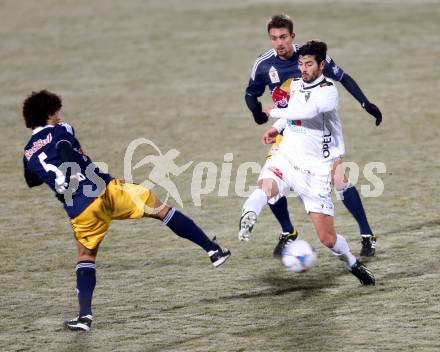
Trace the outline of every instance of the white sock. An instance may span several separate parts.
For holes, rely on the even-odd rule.
[[[350,267],[354,265],[356,261],[356,257],[351,253],[348,243],[345,238],[341,235],[337,234],[336,237],[337,237],[335,245],[331,249],[332,252],[342,260]]]
[[[251,211],[255,212],[257,216],[260,214],[263,207],[267,202],[267,197],[264,191],[260,189],[256,189],[248,198],[244,204],[242,210],[242,214],[244,214],[247,212]]]

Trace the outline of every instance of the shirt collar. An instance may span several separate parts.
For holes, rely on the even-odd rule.
[[[313,81],[309,83],[307,83],[303,81],[303,85],[305,88],[310,87],[316,85],[325,79],[324,75],[322,74]]]
[[[38,133],[44,129],[47,128],[52,127],[56,127],[53,125],[45,125],[47,126],[42,126],[36,127],[36,128],[32,130],[32,135],[34,135]]]

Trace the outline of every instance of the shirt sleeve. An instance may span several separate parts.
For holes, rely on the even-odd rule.
[[[336,81],[341,81],[345,73],[343,69],[336,64],[332,58],[328,55],[326,57],[326,63],[324,69],[324,75],[327,77]]]
[[[274,128],[280,133],[285,129],[287,122],[287,120],[281,118],[276,120],[272,127]]]
[[[248,85],[246,89],[246,95],[259,97],[262,96],[265,90],[266,83],[264,77],[264,66],[259,60],[260,56],[255,62],[252,69],[251,74],[251,76]]]
[[[338,95],[336,87],[333,85],[329,85],[324,87],[318,87],[307,101],[300,101],[296,99],[292,100],[292,96],[291,96],[288,107],[283,109],[275,108],[270,111],[270,117],[289,120],[303,120],[312,119],[320,113],[323,113],[331,111],[337,108],[338,102]],[[295,92],[291,92],[291,95],[295,94]]]
[[[43,182],[40,178],[29,169],[27,164],[25,160],[25,158],[23,158],[24,176],[26,183],[29,187],[35,187],[41,185]]]

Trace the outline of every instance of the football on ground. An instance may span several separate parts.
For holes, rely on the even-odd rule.
[[[318,262],[317,254],[313,246],[305,240],[298,240],[287,243],[283,250],[281,261],[284,266],[291,271],[299,273],[307,270],[315,266]]]

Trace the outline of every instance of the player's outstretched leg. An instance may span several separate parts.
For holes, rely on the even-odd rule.
[[[251,194],[244,204],[242,209],[242,213],[239,224],[239,228],[238,239],[241,241],[249,241],[252,230],[262,209],[267,202],[267,198],[266,194],[262,189],[258,188]]]
[[[231,252],[227,248],[223,248],[216,242],[215,237],[211,240],[194,222],[192,219],[175,209],[166,207],[162,220],[164,225],[168,226],[174,233],[180,237],[185,238],[202,247],[207,253],[214,267],[218,267],[222,264],[231,256]]]
[[[120,186],[117,188],[123,191],[124,198],[120,201],[121,205],[113,212],[113,219],[122,219],[131,218],[136,219],[140,217],[148,217],[160,220],[178,236],[189,240],[201,247],[206,251],[213,265],[217,267],[222,264],[229,258],[231,254],[229,250],[220,246],[215,240],[209,239],[202,229],[196,225],[192,219],[175,209],[168,206],[164,203],[151,191],[140,185],[119,182]]]
[[[148,211],[144,210],[144,216],[154,218],[160,220],[178,236],[189,240],[201,247],[206,251],[212,264],[217,267],[224,263],[231,255],[231,253],[227,248],[223,248],[214,240],[216,239],[210,240],[200,227],[198,227],[192,219],[175,209],[169,207],[163,203],[149,190],[142,191],[139,192],[147,195],[144,200],[147,207]]]
[[[318,213],[310,212],[310,215],[315,226],[316,231],[322,243],[332,251],[332,253],[344,261],[347,269],[357,278],[358,278],[362,285],[375,285],[375,280],[374,275],[360,262],[356,258],[351,252],[348,244],[345,238],[341,235],[335,233],[333,221],[333,217],[328,215]]]
[[[242,210],[239,226],[239,230],[238,237],[240,241],[249,241],[251,232],[263,207],[267,204],[268,200],[275,197],[279,194],[278,186],[275,180],[268,178],[263,178],[258,180],[258,187],[249,197],[244,204]]]
[[[282,196],[277,199],[276,197],[272,199],[268,202],[270,208],[280,224],[282,229],[278,242],[274,249],[273,254],[274,258],[280,258],[282,251],[288,242],[295,241],[298,237],[298,233],[291,222],[288,210],[287,200],[285,196]]]
[[[258,188],[251,194],[245,202],[242,209],[242,213],[239,224],[239,228],[238,239],[241,241],[250,241],[250,235],[256,222],[257,222],[257,218],[265,204],[267,203],[267,198],[266,194],[262,189]]]

